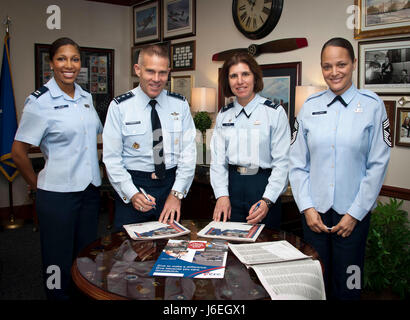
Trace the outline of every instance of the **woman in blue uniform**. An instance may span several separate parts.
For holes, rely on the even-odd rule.
[[[329,88],[325,91],[310,96],[305,102],[296,120],[290,153],[290,168],[289,177],[294,197],[302,216],[304,237],[319,253],[325,268],[324,277],[328,298],[343,299],[359,299],[362,285],[365,247],[370,221],[370,212],[374,206],[384,179],[390,155],[391,144],[389,123],[383,102],[376,94],[368,90],[358,90],[352,83],[352,77],[356,64],[353,48],[349,41],[342,38],[333,38],[325,43],[321,52],[321,65],[323,77]]]
[[[226,220],[247,222],[251,224],[263,223],[270,228],[279,228],[281,217],[280,195],[287,188],[288,158],[290,139],[290,132],[287,115],[282,106],[276,104],[258,94],[263,88],[263,78],[261,69],[251,55],[241,53],[233,56],[224,62],[221,72],[221,84],[225,97],[235,96],[235,101],[222,108],[217,117],[211,143],[212,157],[210,171],[211,184],[217,200],[213,215],[214,221]]]
[[[102,125],[93,106],[91,95],[75,83],[81,67],[79,46],[69,38],[60,38],[51,45],[49,52],[51,68],[54,74],[53,78],[27,98],[12,149],[12,157],[23,177],[32,189],[36,190],[36,208],[39,220],[44,279],[48,299],[65,299],[69,298],[70,270],[73,260],[83,248],[97,237],[98,214],[100,203],[99,187],[101,183],[97,150],[97,135],[102,132]],[[39,146],[45,159],[45,168],[36,176],[28,156],[29,145]]]

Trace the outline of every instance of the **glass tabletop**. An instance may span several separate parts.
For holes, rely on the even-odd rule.
[[[162,239],[151,241],[132,240],[126,232],[117,232],[97,240],[85,248],[74,262],[72,269],[73,279],[79,289],[89,296],[95,299],[128,299],[151,300],[242,300],[271,299],[252,269],[247,269],[229,250],[226,264],[225,275],[223,279],[201,279],[170,277],[148,276],[151,270],[160,254],[167,243],[169,239]],[[312,247],[305,243],[298,237],[285,231],[271,230],[264,228],[256,241],[261,242],[280,240],[286,240],[305,254],[310,256],[314,259],[319,259],[318,255]],[[198,232],[208,224],[209,220],[182,220],[181,224],[191,230],[190,234],[172,239],[197,240],[212,240],[196,236]]]

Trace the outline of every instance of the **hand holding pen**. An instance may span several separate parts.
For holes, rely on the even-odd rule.
[[[151,203],[152,208],[154,208],[155,210],[156,206],[155,203],[150,199],[148,195],[142,187],[139,188],[141,193],[144,195],[145,199]]]
[[[267,214],[269,209],[268,208],[266,204],[263,200],[260,200],[251,207],[248,214],[247,218],[246,218],[248,223],[253,224],[259,223],[264,219]]]
[[[131,199],[132,204],[135,209],[141,212],[147,212],[151,210],[156,207],[155,198],[149,195],[141,188],[140,187],[139,191],[137,187],[138,192],[134,195]]]

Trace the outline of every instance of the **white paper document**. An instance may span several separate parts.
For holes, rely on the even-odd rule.
[[[212,221],[204,228],[198,232],[198,236],[212,238],[230,240],[248,242],[255,242],[263,228],[264,228],[264,224],[251,224],[240,222],[218,222]]]
[[[254,270],[262,284],[269,294],[272,300],[325,300],[326,298],[322,270],[320,262],[302,253],[288,242],[284,241],[262,242],[251,244],[229,244],[229,247],[241,262]]]
[[[176,237],[187,234],[191,231],[175,221],[171,224],[167,224],[161,223],[157,221],[148,222],[131,224],[123,226],[126,231],[130,237],[134,240],[149,240]]]

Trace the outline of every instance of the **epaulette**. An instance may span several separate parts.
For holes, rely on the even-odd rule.
[[[41,87],[37,90],[30,94],[32,95],[37,98],[38,98],[50,89],[47,88],[49,87],[43,86]]]
[[[234,107],[234,103],[232,102],[222,108],[221,112],[224,112],[228,110],[233,107]]]
[[[265,105],[272,108],[276,110],[280,105],[281,104],[274,104],[271,100],[267,99],[266,100],[264,103],[264,105]]]
[[[310,100],[318,97],[322,95],[326,92],[326,90],[324,91],[320,91],[322,92],[315,93],[308,97],[305,101],[306,102]]]
[[[134,96],[134,94],[130,91],[126,93],[118,96],[113,99],[117,104],[119,104],[124,101]]]
[[[364,89],[360,89],[358,90],[360,94],[364,95],[373,99],[377,101],[379,101],[380,97],[372,91],[370,90]]]
[[[186,99],[183,95],[176,93],[168,91],[167,90],[167,95],[181,100],[183,101],[187,100]]]

